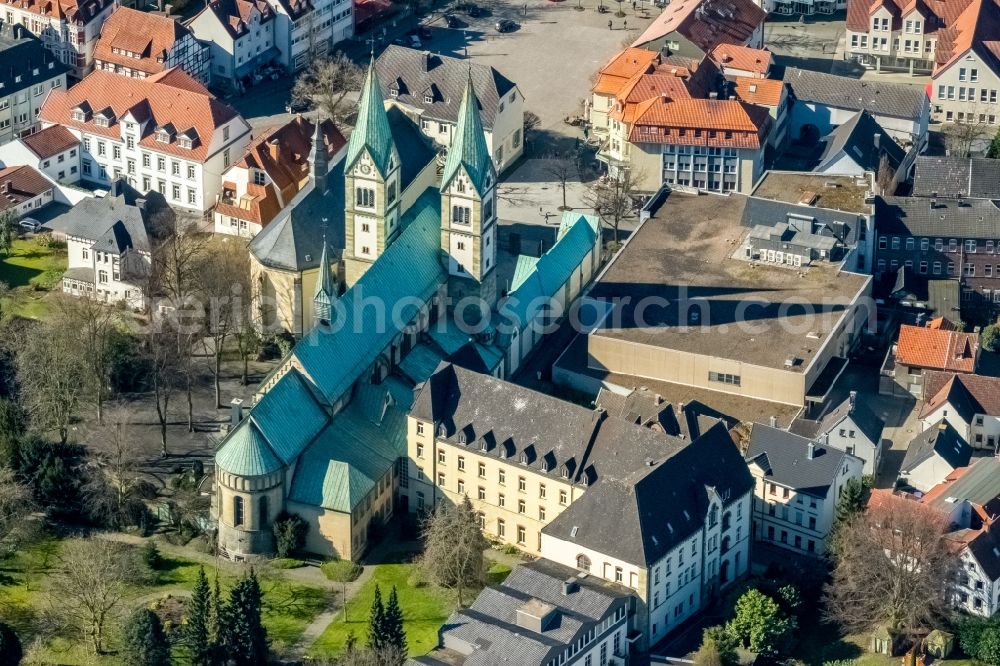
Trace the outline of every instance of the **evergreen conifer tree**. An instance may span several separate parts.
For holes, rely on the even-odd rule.
[[[396,649],[401,657],[405,657],[407,650],[407,641],[404,629],[402,612],[398,602],[397,589],[393,586],[384,612],[385,642],[386,646]]]
[[[0,622],[0,663],[16,666],[20,663],[23,657],[23,648],[19,638],[13,628],[4,623]]]
[[[377,583],[375,587],[374,597],[369,616],[368,640],[367,644],[370,651],[378,651],[387,645],[386,638],[385,611],[379,586]]]
[[[122,663],[128,666],[170,666],[170,646],[159,617],[152,611],[146,608],[140,608],[131,616],[124,629],[121,656]]]
[[[190,651],[192,665],[197,666],[211,666],[211,643],[210,632],[212,594],[204,568],[200,566],[196,582],[188,608],[185,632],[185,641]]]
[[[226,658],[238,666],[263,666],[267,663],[268,653],[268,642],[266,631],[261,622],[262,604],[262,594],[256,574],[251,570],[250,574],[238,582],[230,592],[229,601],[219,615],[219,644]]]

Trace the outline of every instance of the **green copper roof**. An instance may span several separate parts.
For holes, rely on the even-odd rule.
[[[389,161],[393,151],[393,139],[373,59],[370,65],[361,93],[356,124],[349,140],[345,162],[345,168],[350,169],[365,150],[369,152],[377,167],[384,177],[388,173]]]
[[[373,422],[370,402],[383,403],[387,390],[385,386],[372,386],[371,395],[358,400],[358,396],[332,420],[303,454],[296,469],[289,495],[290,500],[349,514],[367,495],[395,464],[399,457],[406,455],[406,414],[394,406],[387,407],[383,415],[379,409],[378,422]]]
[[[216,455],[216,464],[222,469],[232,474],[247,477],[260,476],[280,470],[283,466],[252,418],[246,418],[225,442]]]
[[[330,405],[337,400],[361,375],[390,344],[399,331],[395,326],[384,324],[411,320],[420,309],[418,303],[427,302],[444,278],[440,257],[440,197],[435,188],[426,189],[401,219],[403,231],[358,281],[339,298],[337,318],[331,327],[315,327],[295,345],[292,353],[307,377]],[[363,305],[368,301],[385,303],[391,316],[383,316],[383,311]]]
[[[446,188],[461,166],[465,169],[478,193],[482,195],[486,189],[487,176],[491,176],[491,182],[495,181],[496,175],[486,141],[481,119],[478,99],[475,94],[470,73],[458,114],[457,124],[453,140],[448,150],[447,157],[442,175],[442,189]]]

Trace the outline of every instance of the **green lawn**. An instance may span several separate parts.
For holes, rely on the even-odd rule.
[[[415,564],[385,564],[377,566],[372,576],[361,588],[348,605],[348,621],[344,622],[342,613],[327,629],[314,644],[311,652],[314,657],[331,657],[341,653],[349,636],[352,632],[362,646],[366,641],[368,615],[374,596],[375,585],[380,585],[383,600],[387,601],[391,589],[395,584],[404,618],[410,656],[418,656],[426,653],[436,646],[438,630],[455,607],[455,601],[452,593],[432,585],[417,584],[413,578]]]
[[[0,565],[0,620],[13,624],[23,636],[31,636],[37,630],[39,617],[51,602],[45,594],[45,560],[54,563],[58,553],[59,541],[49,541],[18,553],[14,558]],[[261,576],[264,605],[263,620],[275,649],[287,648],[297,641],[306,627],[327,605],[327,589],[288,581],[278,576]],[[200,567],[196,562],[167,556],[158,570],[155,582],[132,589],[129,595],[133,605],[148,603],[171,594],[192,591]],[[54,663],[71,665],[95,663],[88,649],[63,638],[53,638],[46,642],[46,657]],[[237,577],[226,574],[220,580],[224,596]],[[108,657],[96,663],[117,663],[113,658]],[[206,566],[209,579],[213,580],[213,572]]]
[[[11,253],[0,262],[0,282],[6,283],[13,293],[9,296],[3,299],[3,308],[21,316],[33,318],[44,317],[46,310],[44,298],[49,291],[59,286],[61,276],[67,266],[67,258],[65,249],[55,249],[42,247],[32,239],[19,238],[14,241]]]

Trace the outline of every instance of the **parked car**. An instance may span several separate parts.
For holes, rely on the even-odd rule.
[[[419,36],[413,33],[410,37],[410,47],[416,49],[421,49],[423,45]]]
[[[290,100],[286,104],[286,113],[304,113],[308,111],[310,107],[309,101],[303,100]]]
[[[469,16],[474,17],[478,17],[481,15],[481,11],[477,5],[473,4],[468,4],[466,7],[466,12]]]
[[[459,25],[459,21],[455,15],[451,14],[445,14],[444,17],[446,24],[449,28],[457,28]]]
[[[423,40],[431,40],[433,37],[432,33],[429,27],[425,25],[418,26],[417,33],[416,33],[419,38]]]
[[[38,232],[42,226],[40,222],[32,218],[25,218],[19,221],[19,227],[27,231],[34,232]]]
[[[508,19],[502,19],[497,21],[495,27],[496,31],[501,33],[505,33],[513,31],[517,28],[517,23],[512,20]]]

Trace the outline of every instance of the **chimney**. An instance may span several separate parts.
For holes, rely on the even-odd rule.
[[[718,99],[718,92],[713,91],[709,93],[709,99],[713,100]]]
[[[947,428],[947,423],[946,421],[942,419],[938,426],[939,431],[945,431]]]
[[[881,147],[880,145],[881,137],[881,133],[875,133],[873,137],[873,144],[876,150],[879,151]]]
[[[231,402],[231,428],[235,429],[239,424],[243,417],[242,408],[243,400],[235,397]]]
[[[849,404],[852,409],[855,407],[857,395],[857,391],[853,390],[849,392]]]
[[[934,210],[936,207],[936,198],[931,198],[929,205],[929,210]]]
[[[815,444],[813,441],[809,441],[807,445],[807,459],[813,460],[815,456]]]
[[[279,146],[279,142],[277,138],[271,138],[267,143],[267,150],[272,160],[276,161],[278,160]]]
[[[423,71],[429,72],[431,68],[431,53],[428,51],[423,51],[421,55],[421,62]]]
[[[567,596],[577,591],[577,581],[572,578],[562,581],[562,592],[563,596]]]
[[[769,418],[769,423],[770,427],[775,428],[777,427],[777,417],[773,415]]]
[[[10,193],[12,190],[12,183],[9,179],[3,183],[3,193],[6,194]]]

